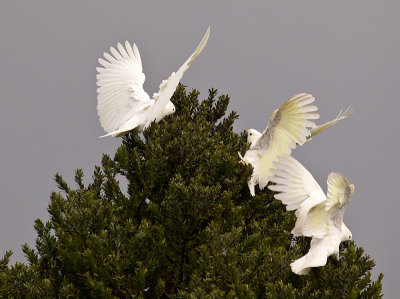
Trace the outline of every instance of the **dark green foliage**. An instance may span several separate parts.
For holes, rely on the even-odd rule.
[[[69,186],[58,173],[55,180],[62,193],[52,193],[48,211],[51,219],[46,223],[36,220],[35,227],[38,235],[35,250],[22,246],[29,263],[8,267],[10,251],[0,261],[0,297],[29,298],[127,298],[131,297],[152,298],[162,297],[193,298],[324,298],[363,298],[380,297],[382,275],[374,283],[370,278],[374,262],[352,243],[347,249],[341,248],[341,261],[329,260],[326,267],[313,269],[309,276],[297,276],[290,271],[290,262],[306,253],[309,245],[308,238],[293,238],[290,233],[295,221],[293,213],[286,212],[281,202],[274,200],[269,190],[258,191],[254,199],[250,196],[247,185],[252,169],[239,163],[237,152],[246,150],[246,144],[232,128],[237,115],[234,111],[224,118],[229,102],[228,96],[217,97],[216,90],[210,90],[207,100],[199,102],[199,93],[195,90],[187,94],[184,86],[179,85],[172,99],[177,109],[175,114],[152,126],[141,137],[134,131],[125,136],[113,159],[104,154],[101,167],[95,167],[92,183],[87,186],[83,185],[83,172],[77,169],[75,177],[76,189]]]

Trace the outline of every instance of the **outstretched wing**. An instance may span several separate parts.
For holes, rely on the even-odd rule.
[[[147,116],[148,120],[145,127],[149,126],[154,120],[162,115],[165,107],[172,96],[184,73],[188,69],[191,64],[197,57],[202,51],[206,45],[209,38],[210,32],[210,26],[206,32],[202,40],[194,52],[181,67],[177,71],[172,73],[167,80],[163,80],[159,87],[158,93],[154,94],[153,99],[155,100],[155,104],[151,107],[149,109]]]
[[[126,41],[125,48],[118,42],[117,49],[110,47],[111,56],[109,53],[104,53],[105,60],[100,58],[99,62],[103,67],[97,68],[98,102],[97,109],[101,125],[107,133],[113,132],[120,128],[124,123],[134,115],[146,109],[151,105],[151,101],[148,95],[143,88],[143,84],[145,80],[145,76],[142,70],[142,64],[140,55],[136,45],[131,46],[130,42]]]
[[[328,177],[328,186],[327,199],[325,209],[330,215],[330,219],[336,227],[340,228],[343,220],[343,216],[346,209],[351,200],[354,193],[354,185],[349,183],[347,179],[341,174],[336,172],[332,172]]]
[[[325,201],[326,197],[321,188],[312,176],[302,164],[289,155],[283,158],[280,158],[279,163],[275,163],[277,169],[272,171],[273,177],[269,180],[277,184],[275,185],[269,185],[269,189],[281,193],[275,194],[275,199],[281,200],[283,204],[287,205],[286,210],[296,210],[296,215],[297,219],[294,229],[290,232],[295,236],[303,236],[303,228],[307,218],[307,214],[311,208],[320,203]]]
[[[306,127],[312,128],[316,127],[315,123],[309,120],[319,118],[319,114],[315,113],[318,109],[315,105],[311,105],[316,99],[310,94],[301,93],[294,96],[289,99],[277,110],[272,113],[268,124],[267,128],[252,149],[264,149],[273,143],[277,147],[282,147],[282,149],[290,148],[291,149],[295,148],[296,143],[302,145],[306,142],[306,136],[310,134],[310,130]]]
[[[310,133],[309,128],[315,127],[315,123],[310,120],[316,119],[320,116],[314,112],[318,109],[315,105],[310,105],[315,99],[309,94],[302,93],[294,96],[289,99],[277,110],[271,115],[268,126],[252,149],[253,150],[259,151],[260,163],[258,170],[254,175],[258,177],[260,189],[264,188],[267,184],[272,168],[274,167],[273,162],[277,161],[279,157],[285,156],[291,153],[292,149],[296,148],[296,143],[301,145],[306,142],[306,138]]]
[[[332,172],[328,177],[328,184],[327,201],[315,206],[308,212],[306,221],[303,230],[303,234],[307,236],[313,236],[319,238],[321,238],[327,234],[329,225],[333,224],[340,229],[344,213],[351,199],[354,192],[354,185],[350,184],[344,176],[336,172]]]
[[[349,116],[354,113],[354,109],[352,107],[348,107],[344,112],[341,110],[338,116],[334,119],[326,123],[316,127],[311,130],[310,134],[307,138],[307,141],[311,140],[311,138],[320,133],[324,131],[341,120],[345,119]]]
[[[279,159],[279,162],[275,163],[276,167],[272,172],[273,177],[270,178],[270,181],[276,183],[276,185],[269,185],[269,189],[280,193],[274,195],[275,199],[281,200],[283,204],[285,204],[287,210],[295,210],[299,209],[300,205],[311,197],[318,199],[318,203],[326,200],[325,195],[321,188],[307,169],[302,164],[289,155]]]

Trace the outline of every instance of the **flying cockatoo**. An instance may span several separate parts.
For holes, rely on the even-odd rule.
[[[312,104],[315,100],[313,96],[309,94],[302,93],[294,96],[287,100],[280,108],[275,110],[271,115],[267,127],[263,133],[261,133],[253,129],[247,130],[247,142],[251,144],[249,149],[245,154],[243,158],[239,152],[240,157],[245,164],[250,163],[253,167],[253,173],[248,183],[251,195],[255,196],[255,185],[259,184],[259,189],[263,189],[268,183],[273,167],[273,163],[277,161],[279,157],[289,155],[296,146],[296,144],[303,145],[307,140],[307,138],[310,134],[310,128],[315,128],[315,123],[310,120],[320,118],[316,112],[318,108]]]
[[[142,64],[140,55],[137,46],[126,41],[125,48],[118,42],[117,49],[110,47],[111,56],[109,53],[104,53],[105,60],[100,58],[99,62],[103,67],[97,67],[98,102],[97,109],[101,125],[108,134],[100,137],[113,135],[118,137],[137,127],[141,132],[146,128],[154,121],[158,122],[166,116],[175,112],[175,107],[170,100],[184,73],[202,51],[207,43],[210,33],[210,28],[208,28],[206,33],[195,51],[188,59],[178,70],[177,72],[173,72],[167,80],[163,80],[159,87],[158,93],[154,93],[152,100],[144,90],[143,85],[145,79],[145,75],[142,71]]]
[[[247,130],[247,141],[250,145],[250,149],[246,153],[244,159],[239,152],[240,157],[244,163],[251,163],[254,169],[253,175],[249,181],[249,186],[250,192],[254,197],[255,193],[255,185],[261,181],[259,175],[257,175],[260,165],[256,165],[259,163],[265,163],[265,159],[261,162],[261,160],[254,156],[254,152],[251,152],[252,154],[246,157],[246,155],[249,151],[253,151],[258,145],[258,141],[267,134],[270,123],[269,123],[266,130],[262,133],[254,129]],[[299,145],[303,145],[303,143],[310,141],[314,136],[324,131],[341,120],[345,119],[350,115],[354,113],[353,108],[349,107],[343,112],[342,109],[336,118],[328,122],[323,124],[316,127],[314,123],[314,127],[310,130],[306,137],[306,141],[302,143],[296,142],[298,146]],[[264,182],[258,186],[262,189],[268,184],[267,178],[272,164],[274,162],[268,159],[267,163],[261,166],[262,167],[261,172],[265,173],[264,179],[261,179]],[[280,148],[283,150],[279,153],[275,152],[274,161],[278,161],[275,159],[279,156],[285,156],[284,150],[289,154],[294,147],[289,150],[286,146],[286,148]],[[308,96],[314,99],[311,95],[307,94],[300,94],[293,97],[300,96]],[[299,126],[301,123],[293,121],[292,126]],[[283,104],[279,111],[285,106]],[[260,153],[258,150],[257,157]],[[314,112],[313,116],[317,115]],[[286,136],[289,138],[291,136]]]
[[[352,240],[352,235],[350,231],[343,222],[343,215],[354,193],[354,185],[350,184],[346,178],[339,173],[335,172],[330,173],[327,182],[328,188],[327,197],[311,174],[296,160],[292,156],[287,156],[280,159],[278,163],[274,164],[278,167],[273,171],[273,176],[269,179],[277,185],[269,185],[269,189],[281,193],[275,194],[275,198],[282,201],[286,206],[286,210],[296,210],[295,214],[297,218],[295,227],[292,231],[293,236],[305,236],[312,237],[310,248],[307,254],[299,259],[291,263],[291,268],[293,272],[299,275],[304,275],[309,273],[311,267],[320,267],[326,264],[328,256],[332,255],[339,261],[339,246],[341,242]]]

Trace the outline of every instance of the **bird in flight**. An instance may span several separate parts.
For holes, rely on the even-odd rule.
[[[250,163],[253,167],[253,173],[248,183],[251,195],[255,196],[255,185],[259,184],[259,189],[263,189],[268,183],[273,167],[273,163],[278,161],[278,157],[289,155],[296,146],[296,144],[303,145],[307,140],[307,138],[310,134],[310,129],[316,127],[315,123],[311,120],[319,118],[319,114],[315,113],[318,109],[315,105],[311,105],[315,100],[311,94],[301,93],[292,97],[282,104],[280,108],[275,110],[271,115],[266,129],[261,133],[253,129],[247,130],[247,142],[250,143],[250,148],[246,152],[243,158],[239,152],[240,157],[245,164]]]
[[[299,275],[304,275],[309,273],[311,267],[320,267],[325,265],[328,257],[332,255],[339,261],[339,246],[341,242],[352,240],[352,234],[343,221],[343,215],[354,194],[354,185],[349,183],[347,179],[341,174],[337,172],[330,173],[327,180],[327,196],[322,190],[318,183],[304,166],[291,156],[287,156],[279,159],[279,162],[275,163],[276,167],[273,171],[273,175],[269,180],[277,185],[269,185],[268,188],[279,193],[274,195],[275,199],[281,200],[286,206],[286,210],[295,210],[296,220],[295,226],[291,233],[295,236],[303,236],[312,237],[310,248],[307,254],[291,263],[291,268],[293,272]]]
[[[251,195],[255,196],[255,185],[259,184],[259,189],[263,189],[268,183],[268,178],[273,167],[273,162],[276,162],[278,158],[290,154],[293,149],[298,145],[302,145],[306,142],[310,141],[314,136],[324,131],[341,120],[345,119],[354,112],[353,108],[349,107],[343,113],[342,109],[335,119],[318,126],[310,120],[319,118],[319,115],[315,112],[319,109],[314,105],[310,105],[316,99],[310,94],[302,93],[292,97],[288,100],[278,109],[273,112],[267,127],[262,133],[254,129],[247,130],[247,142],[251,145],[243,158],[239,152],[240,157],[245,164],[251,163],[253,167],[253,174],[248,183]]]
[[[141,58],[136,44],[131,45],[127,40],[124,47],[119,42],[116,49],[112,46],[110,49],[111,54],[104,52],[104,59],[100,58],[99,61],[102,67],[97,67],[97,97],[98,103],[97,107],[100,123],[107,134],[100,137],[113,136],[119,137],[136,128],[141,131],[149,127],[152,122],[158,122],[166,116],[175,112],[175,107],[170,100],[184,73],[205,47],[209,38],[210,32],[210,27],[209,27],[200,43],[194,52],[177,71],[172,73],[167,80],[163,80],[159,87],[159,91],[153,95],[152,100],[143,88],[145,77],[142,66]]]

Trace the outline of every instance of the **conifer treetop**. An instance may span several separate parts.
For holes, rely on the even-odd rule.
[[[10,251],[0,261],[0,292],[4,297],[27,298],[56,298],[60,297],[109,298],[290,298],[341,298],[380,297],[382,274],[374,282],[370,275],[375,262],[352,242],[348,248],[340,248],[340,262],[330,259],[325,267],[314,269],[305,278],[292,273],[290,263],[307,252],[310,241],[302,237],[293,237],[290,232],[295,222],[294,213],[286,210],[280,201],[274,200],[272,192],[257,189],[254,198],[250,195],[247,184],[252,172],[252,166],[241,164],[236,152],[244,153],[248,148],[242,134],[233,132],[233,125],[238,116],[234,111],[227,114],[229,99],[227,95],[218,96],[216,89],[210,89],[207,98],[200,102],[198,90],[188,91],[180,84],[171,99],[176,108],[176,113],[166,117],[158,123],[154,123],[140,135],[137,131],[130,131],[123,139],[113,158],[104,154],[101,166],[96,166],[89,184],[84,183],[82,170],[76,170],[74,186],[67,184],[60,175],[56,175],[56,182],[60,190],[52,193],[48,208],[49,220],[45,223],[39,219],[34,223],[37,236],[35,248],[22,246],[29,264],[18,263],[9,267]]]

